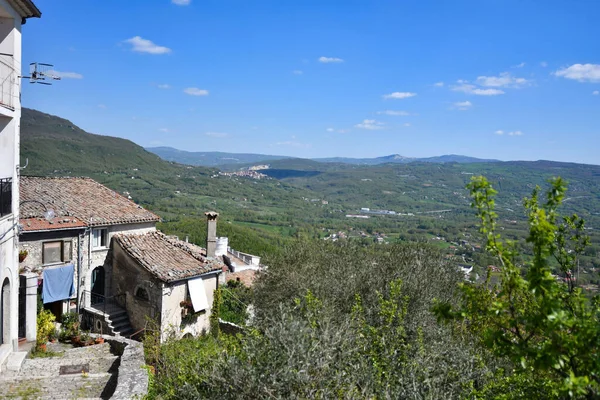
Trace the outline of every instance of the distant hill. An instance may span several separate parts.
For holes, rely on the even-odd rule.
[[[294,157],[245,153],[207,152],[190,152],[168,147],[153,147],[145,149],[166,160],[183,164],[216,167],[224,167],[228,170],[237,165],[252,164],[277,160],[287,160]],[[327,163],[338,163],[358,165],[377,165],[389,163],[403,163],[420,162],[443,163],[451,162],[464,163],[500,162],[498,160],[486,159],[482,159],[459,155],[446,155],[424,158],[420,158],[408,157],[397,154],[373,158],[353,158],[343,157],[313,158],[312,161]]]
[[[499,162],[499,160],[489,159],[481,159],[473,157],[458,155],[445,155],[433,157],[421,158],[408,157],[397,154],[373,158],[346,158],[342,157],[324,158],[317,158],[312,160],[323,162],[331,162],[364,165],[376,165],[390,163],[404,163],[419,162],[442,163],[454,162],[459,163],[472,163],[495,162]]]
[[[23,107],[21,119],[21,165],[25,164],[25,158],[29,159],[29,165],[22,173],[32,175],[44,175],[52,173],[67,175],[72,174],[82,175],[106,171],[110,172],[130,170],[135,168],[147,171],[158,171],[168,168],[168,164],[156,155],[145,150],[133,142],[121,138],[91,134],[81,129],[68,120]]]
[[[145,149],[155,154],[165,160],[183,164],[205,166],[216,166],[240,164],[250,164],[259,162],[291,158],[284,156],[243,153],[209,152],[190,152],[168,147],[150,147]]]

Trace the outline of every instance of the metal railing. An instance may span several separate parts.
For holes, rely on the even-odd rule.
[[[112,313],[124,310],[126,306],[126,293],[123,293],[108,297],[95,293],[86,290],[84,293],[85,299],[88,300],[85,304],[89,304],[91,308],[101,312],[109,315]]]

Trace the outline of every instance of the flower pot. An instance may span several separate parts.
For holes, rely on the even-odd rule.
[[[103,344],[105,340],[103,340],[105,339],[101,337],[98,337],[95,339],[95,343],[98,344]]]
[[[47,350],[47,346],[44,342],[44,344],[40,344],[37,346],[37,350],[40,352],[46,352]]]

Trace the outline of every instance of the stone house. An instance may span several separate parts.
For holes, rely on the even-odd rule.
[[[21,101],[20,91],[22,78],[21,73],[22,26],[28,18],[41,17],[41,12],[31,0],[1,0],[0,5],[0,366],[18,350],[20,310],[19,298],[20,282],[18,267],[18,234],[17,227],[19,216],[19,191],[20,151],[19,147],[20,135]]]
[[[28,252],[27,256],[20,264],[20,270],[25,273],[34,274],[36,278],[43,279],[45,274],[59,268],[72,266],[74,294],[46,306],[58,316],[67,311],[79,311],[94,304],[103,303],[105,299],[113,296],[111,285],[110,241],[113,235],[124,233],[141,233],[155,231],[155,225],[160,219],[157,215],[144,209],[130,200],[89,178],[22,177],[20,183],[21,213],[19,221],[20,233],[19,250]]]
[[[213,293],[218,287],[224,264],[215,257],[207,257],[206,250],[198,246],[167,236],[160,232],[148,232],[150,233],[132,235],[118,234],[113,237],[112,271],[114,289],[121,293],[126,293],[126,309],[133,330],[140,331],[146,328],[149,318],[156,322],[160,328],[162,341],[171,337],[180,338],[187,335],[196,336],[209,330],[209,319],[213,302]]]
[[[130,336],[145,329],[148,318],[159,322],[163,339],[172,333],[177,337],[189,334],[196,335],[208,329],[214,290],[218,287],[218,279],[225,279],[222,271],[227,269],[220,256],[228,253],[227,238],[216,238],[217,213],[208,213],[208,240],[206,249],[157,232],[155,225],[159,217],[110,189],[89,178],[23,177],[20,183],[21,207],[19,250],[29,253],[20,264],[21,271],[34,279],[28,286],[36,288],[39,279],[43,288],[57,285],[51,279],[65,280],[61,274],[66,271],[74,289],[72,293],[68,290],[69,285],[59,285],[59,295],[55,292],[45,307],[50,309],[58,316],[67,311],[81,312],[83,326],[100,333]],[[260,259],[246,254],[249,261]]]

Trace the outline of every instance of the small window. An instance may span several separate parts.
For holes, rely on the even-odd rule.
[[[149,296],[147,290],[141,287],[136,288],[135,297],[141,300],[148,301],[149,301]]]
[[[92,240],[93,248],[104,248],[108,247],[108,232],[106,228],[101,228],[103,229],[93,229],[92,234]]]
[[[12,212],[12,178],[7,178],[5,179],[0,179],[0,217],[11,214]]]
[[[56,241],[54,242],[46,242],[42,244],[43,248],[42,259],[42,264],[47,264],[60,263],[64,261],[63,254],[63,241]]]
[[[72,259],[72,241],[68,240],[63,242],[63,259],[65,262],[73,260]]]

